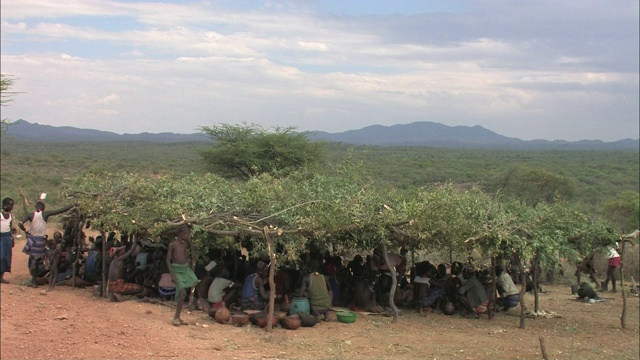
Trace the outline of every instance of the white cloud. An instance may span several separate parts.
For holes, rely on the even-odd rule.
[[[516,5],[499,1],[460,3],[466,10],[458,14],[430,12],[408,16],[346,16],[316,12],[299,2],[291,6],[266,6],[239,11],[214,2],[172,3],[103,1],[69,1],[57,3],[27,0],[2,1],[2,71],[15,75],[18,95],[12,105],[3,109],[3,117],[56,125],[86,125],[89,118],[92,127],[118,132],[192,132],[200,126],[218,122],[252,122],[272,126],[296,126],[304,130],[342,131],[374,124],[392,124],[426,120],[452,125],[481,125],[504,135],[525,138],[562,138],[570,140],[585,138],[619,139],[638,132],[638,59],[638,18],[624,15],[639,6],[629,0],[606,6],[595,2],[589,11],[579,2]]]

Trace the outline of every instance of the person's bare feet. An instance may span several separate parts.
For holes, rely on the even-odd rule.
[[[172,322],[173,325],[176,326],[184,325],[188,325],[189,324],[185,321],[181,319],[174,319]]]

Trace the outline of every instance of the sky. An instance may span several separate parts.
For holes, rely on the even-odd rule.
[[[1,72],[14,78],[12,103],[2,107],[2,118],[56,126],[70,126],[124,133],[160,132],[195,133],[203,126],[222,124],[258,124],[265,128],[293,127],[301,131],[341,132],[376,125],[390,125],[429,121],[451,126],[481,126],[498,134],[528,140],[538,139],[575,141],[584,139],[610,141],[640,137],[640,53],[639,0],[481,0],[347,0],[265,1],[219,0],[182,1],[88,0],[1,0]]]

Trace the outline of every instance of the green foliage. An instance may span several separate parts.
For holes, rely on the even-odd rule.
[[[6,106],[13,100],[13,96],[17,93],[10,91],[14,84],[15,79],[11,75],[2,73],[0,76],[0,106]],[[0,136],[4,135],[6,128],[9,124],[9,120],[3,117],[0,121]]]
[[[558,200],[569,200],[575,195],[575,184],[570,178],[553,173],[543,168],[537,168],[521,166],[515,168],[508,172],[503,181],[501,189],[503,194],[508,197],[519,200],[530,206],[534,206],[542,202],[551,203]]]
[[[602,208],[603,216],[616,226],[618,231],[624,234],[629,233],[636,229],[640,229],[640,197],[638,192],[630,191],[621,192],[616,198],[606,200],[604,203]]]
[[[551,264],[559,256],[574,258],[615,239],[621,225],[612,226],[599,220],[598,215],[617,214],[603,201],[608,198],[628,199],[631,206],[635,198],[621,192],[632,191],[637,200],[638,154],[622,152],[524,152],[414,148],[352,148],[332,144],[329,160],[320,169],[304,168],[286,175],[264,173],[245,182],[230,181],[208,173],[197,154],[207,143],[156,144],[152,143],[31,143],[3,138],[0,179],[3,195],[17,198],[23,191],[31,201],[41,192],[47,192],[50,205],[55,208],[73,202],[60,191],[64,185],[67,193],[81,191],[81,208],[91,213],[95,221],[92,225],[129,232],[146,230],[157,241],[169,241],[177,220],[196,219],[193,234],[199,253],[215,247],[239,246],[240,239],[251,237],[256,254],[266,252],[264,242],[256,234],[222,235],[212,230],[269,229],[302,230],[273,238],[277,247],[284,250],[283,258],[294,261],[301,251],[309,246],[336,251],[370,250],[385,239],[391,249],[404,244],[412,248],[453,253],[457,256],[475,254],[508,256],[520,250],[524,259],[531,259],[537,247],[542,251],[543,262]],[[576,191],[574,197],[565,201],[542,202],[533,207],[497,191],[506,173],[521,165],[574,179]],[[566,237],[579,239],[567,244]]]
[[[293,128],[275,128],[273,132],[268,132],[258,125],[246,123],[242,125],[225,124],[201,127],[201,131],[211,137],[214,142],[211,148],[201,152],[202,158],[209,166],[212,171],[227,177],[245,180],[265,173],[280,176],[285,176],[295,170],[316,164],[320,161],[324,144],[319,142],[312,142],[307,138],[308,132],[296,133]]]

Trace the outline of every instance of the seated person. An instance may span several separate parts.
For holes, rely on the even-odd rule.
[[[317,264],[312,264],[312,272],[304,276],[301,285],[299,292],[300,297],[308,297],[309,301],[310,309],[313,315],[317,315],[324,314],[331,310],[332,302],[332,298],[330,294],[331,289],[329,281],[327,277],[318,272],[319,269]]]
[[[416,275],[414,279],[414,285],[416,288],[416,297],[418,304],[420,314],[423,314],[426,309],[427,313],[432,311],[432,306],[436,306],[439,301],[445,297],[445,292],[443,288],[444,283],[435,279],[436,269],[433,265],[428,262],[421,262],[416,265]]]
[[[275,304],[279,306],[281,310],[288,310],[290,306],[290,280],[288,271],[285,269],[279,269],[274,276],[275,290]]]
[[[462,305],[468,310],[467,317],[473,316],[477,317],[481,314],[486,312],[489,301],[485,290],[481,282],[477,278],[473,269],[469,266],[464,269],[463,276],[466,280],[459,289],[459,294],[462,295],[461,300]]]
[[[500,296],[496,301],[497,305],[503,308],[504,311],[515,307],[519,304],[520,300],[520,295],[512,279],[509,275],[505,270],[503,265],[497,264],[495,269],[497,280],[496,287],[498,292]]]
[[[232,289],[234,282],[229,280],[230,274],[229,270],[225,266],[221,271],[213,280],[208,290],[208,294],[207,299],[210,304],[211,310],[214,311],[223,306],[224,303],[226,307],[226,301],[233,292],[235,292],[235,289]]]
[[[255,272],[247,276],[243,285],[242,298],[242,308],[245,310],[264,310],[268,304],[269,296],[269,292],[265,288],[265,281],[267,278],[269,270],[267,264],[263,261],[258,261],[256,266],[257,268]]]
[[[579,287],[577,292],[580,299],[580,300],[584,301],[588,301],[590,299],[599,299],[599,297],[596,292],[588,283],[584,282],[582,282]]]
[[[125,246],[111,249],[112,253],[112,260],[109,266],[108,279],[109,280],[108,287],[108,291],[113,294],[112,300],[119,300],[120,295],[130,295],[138,293],[142,291],[143,287],[135,283],[128,283],[124,281],[125,260],[135,251],[138,244],[134,243],[129,250],[125,251]]]

